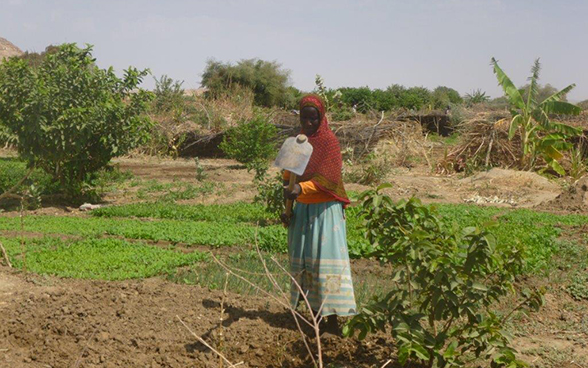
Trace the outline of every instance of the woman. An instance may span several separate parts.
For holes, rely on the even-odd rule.
[[[285,185],[284,190],[285,197],[296,201],[291,220],[283,214],[282,221],[289,226],[288,240],[291,271],[306,295],[314,312],[327,317],[326,330],[339,335],[337,316],[347,316],[357,314],[347,246],[344,207],[349,203],[342,180],[342,161],[339,142],[329,127],[322,99],[315,95],[307,95],[300,102],[300,122],[303,134],[308,135],[308,140],[313,147],[313,152],[304,174],[298,178],[297,183],[291,192]],[[303,298],[294,284],[291,289],[291,303],[295,308]],[[290,172],[285,172],[284,179],[287,185]]]

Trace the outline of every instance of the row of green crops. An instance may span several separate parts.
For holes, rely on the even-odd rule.
[[[250,247],[257,241],[262,250],[283,253],[287,251],[286,230],[267,214],[261,205],[245,203],[218,205],[179,205],[171,203],[144,203],[102,208],[92,213],[94,217],[86,218],[44,216],[28,216],[25,220],[25,231],[47,234],[61,234],[95,238],[104,235],[143,240],[160,241],[190,245]],[[495,220],[500,224],[491,230],[500,246],[524,248],[529,270],[542,269],[557,250],[556,238],[560,235],[563,226],[572,226],[588,223],[588,217],[577,215],[556,215],[525,210],[510,210],[491,207],[481,207],[469,205],[439,205],[438,209],[445,222],[459,227],[480,226]],[[371,251],[372,247],[364,237],[361,218],[356,207],[347,209],[348,240],[351,257],[363,257]],[[18,218],[2,217],[0,221],[0,230],[18,230],[20,225]]]
[[[136,278],[141,278],[170,273],[178,267],[190,265],[206,259],[206,254],[199,252],[184,253],[171,249],[165,249],[140,243],[131,243],[124,240],[108,238],[79,240],[65,240],[53,237],[45,237],[33,239],[24,239],[24,249],[19,238],[0,238],[15,266],[22,269],[26,261],[26,270],[41,274],[47,274],[65,277],[93,279],[118,280]]]

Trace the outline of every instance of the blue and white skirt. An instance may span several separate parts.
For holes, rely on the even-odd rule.
[[[321,316],[335,315],[344,316],[355,315],[357,310],[354,294],[347,244],[345,222],[342,203],[335,201],[313,204],[296,203],[288,235],[289,253],[291,273],[300,285],[307,296],[312,309],[316,311],[321,310]],[[294,308],[303,299],[297,287],[292,283],[291,288],[291,303]]]

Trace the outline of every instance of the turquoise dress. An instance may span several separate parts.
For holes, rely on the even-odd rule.
[[[346,227],[342,203],[337,201],[311,204],[296,203],[293,212],[293,217],[290,223],[288,237],[290,265],[292,274],[304,291],[314,311],[321,311],[322,316],[334,315],[345,316],[355,315],[357,311],[351,274],[346,235]],[[294,308],[303,300],[298,288],[293,284],[291,288],[291,303]]]

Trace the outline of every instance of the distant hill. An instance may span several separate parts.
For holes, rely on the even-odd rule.
[[[0,62],[5,58],[22,55],[23,51],[21,50],[16,46],[4,38],[0,37]]]

